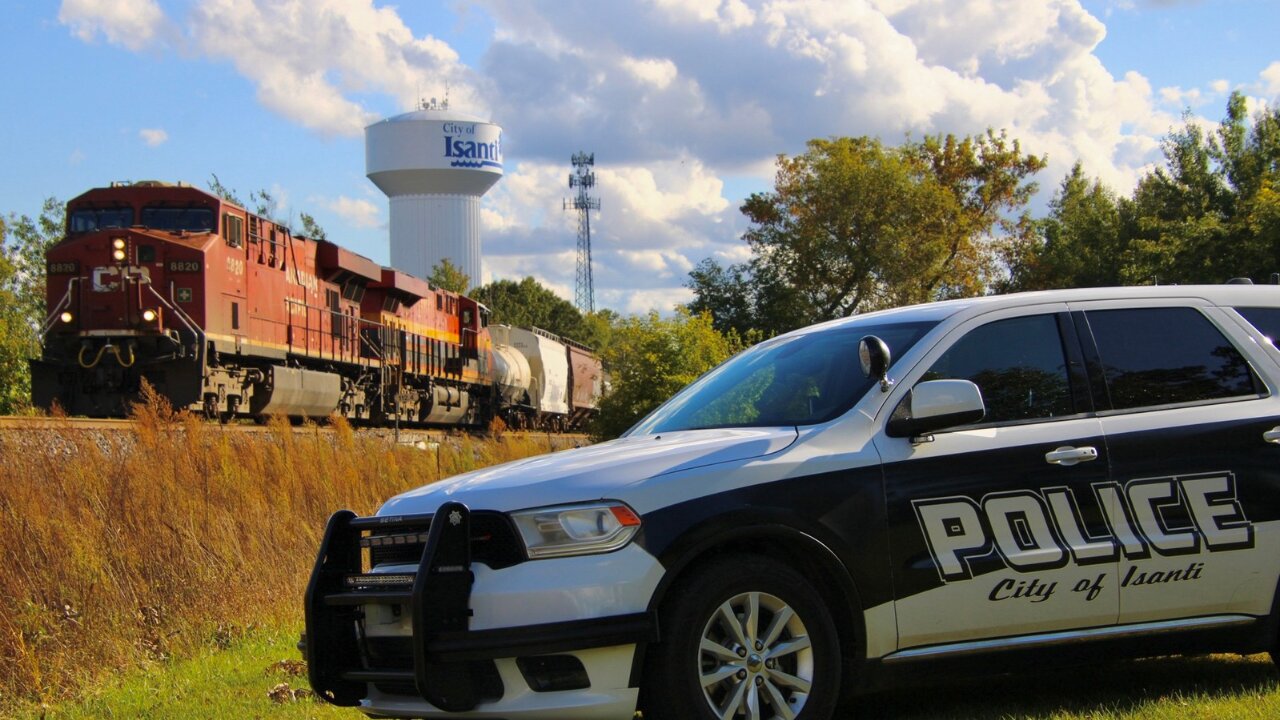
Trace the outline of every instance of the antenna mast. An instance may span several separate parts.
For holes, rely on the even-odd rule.
[[[589,189],[595,185],[595,175],[591,169],[594,165],[594,153],[579,152],[572,155],[571,160],[575,170],[569,176],[569,187],[577,190],[577,194],[573,199],[564,201],[564,209],[578,210],[577,258],[575,296],[575,303],[578,309],[585,314],[595,312],[590,239],[590,227],[589,210],[600,210],[600,199],[589,196]]]

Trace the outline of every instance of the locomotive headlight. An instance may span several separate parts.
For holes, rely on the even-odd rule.
[[[126,257],[126,253],[124,249],[114,249],[112,255],[112,256],[116,261],[120,262],[124,261]]]
[[[627,545],[640,528],[641,520],[627,505],[617,501],[593,504],[557,506],[514,512],[511,516],[523,539],[528,555],[532,559],[611,552]]]
[[[67,324],[71,323],[73,319],[73,314],[68,311],[64,311],[59,316],[62,323]]]
[[[122,238],[114,238],[112,242],[113,248],[116,250],[124,250],[126,246],[126,241]]]
[[[142,312],[142,317],[145,321],[149,323],[155,321],[157,317],[156,311],[152,309],[147,309]]]

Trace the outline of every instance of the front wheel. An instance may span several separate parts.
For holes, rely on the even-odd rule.
[[[841,674],[839,640],[829,611],[821,595],[803,575],[774,559],[758,556],[734,556],[713,564],[671,590],[660,614],[661,643],[650,648],[642,691],[645,720],[687,718],[726,720],[824,720],[832,715],[838,697]]]

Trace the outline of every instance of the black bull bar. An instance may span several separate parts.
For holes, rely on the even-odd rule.
[[[347,509],[334,513],[329,519],[306,592],[305,653],[311,687],[320,697],[337,706],[357,706],[366,695],[369,682],[412,686],[423,699],[446,712],[470,711],[483,700],[496,700],[491,687],[471,673],[468,662],[657,641],[657,622],[651,612],[572,621],[475,631],[469,630],[471,586],[471,511],[462,503],[446,502],[433,514],[360,518]],[[429,531],[412,584],[392,589],[349,582],[349,578],[371,578],[363,572],[361,534],[366,531],[421,526],[429,521]],[[364,605],[399,605],[408,608],[412,625],[412,667],[370,667],[361,629]]]

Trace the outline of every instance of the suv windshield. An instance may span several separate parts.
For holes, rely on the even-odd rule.
[[[80,209],[72,211],[69,218],[69,233],[78,233],[89,232],[109,228],[127,228],[133,224],[133,209],[129,207],[120,208]]]
[[[629,431],[628,435],[723,427],[807,425],[825,422],[841,415],[866,393],[874,381],[861,374],[858,356],[858,342],[867,335],[876,335],[886,342],[895,361],[937,323],[933,322],[861,324],[782,337],[761,343],[723,363],[674,396]]]
[[[141,225],[152,229],[165,230],[212,231],[214,227],[214,218],[213,211],[207,208],[146,207],[142,210]]]

